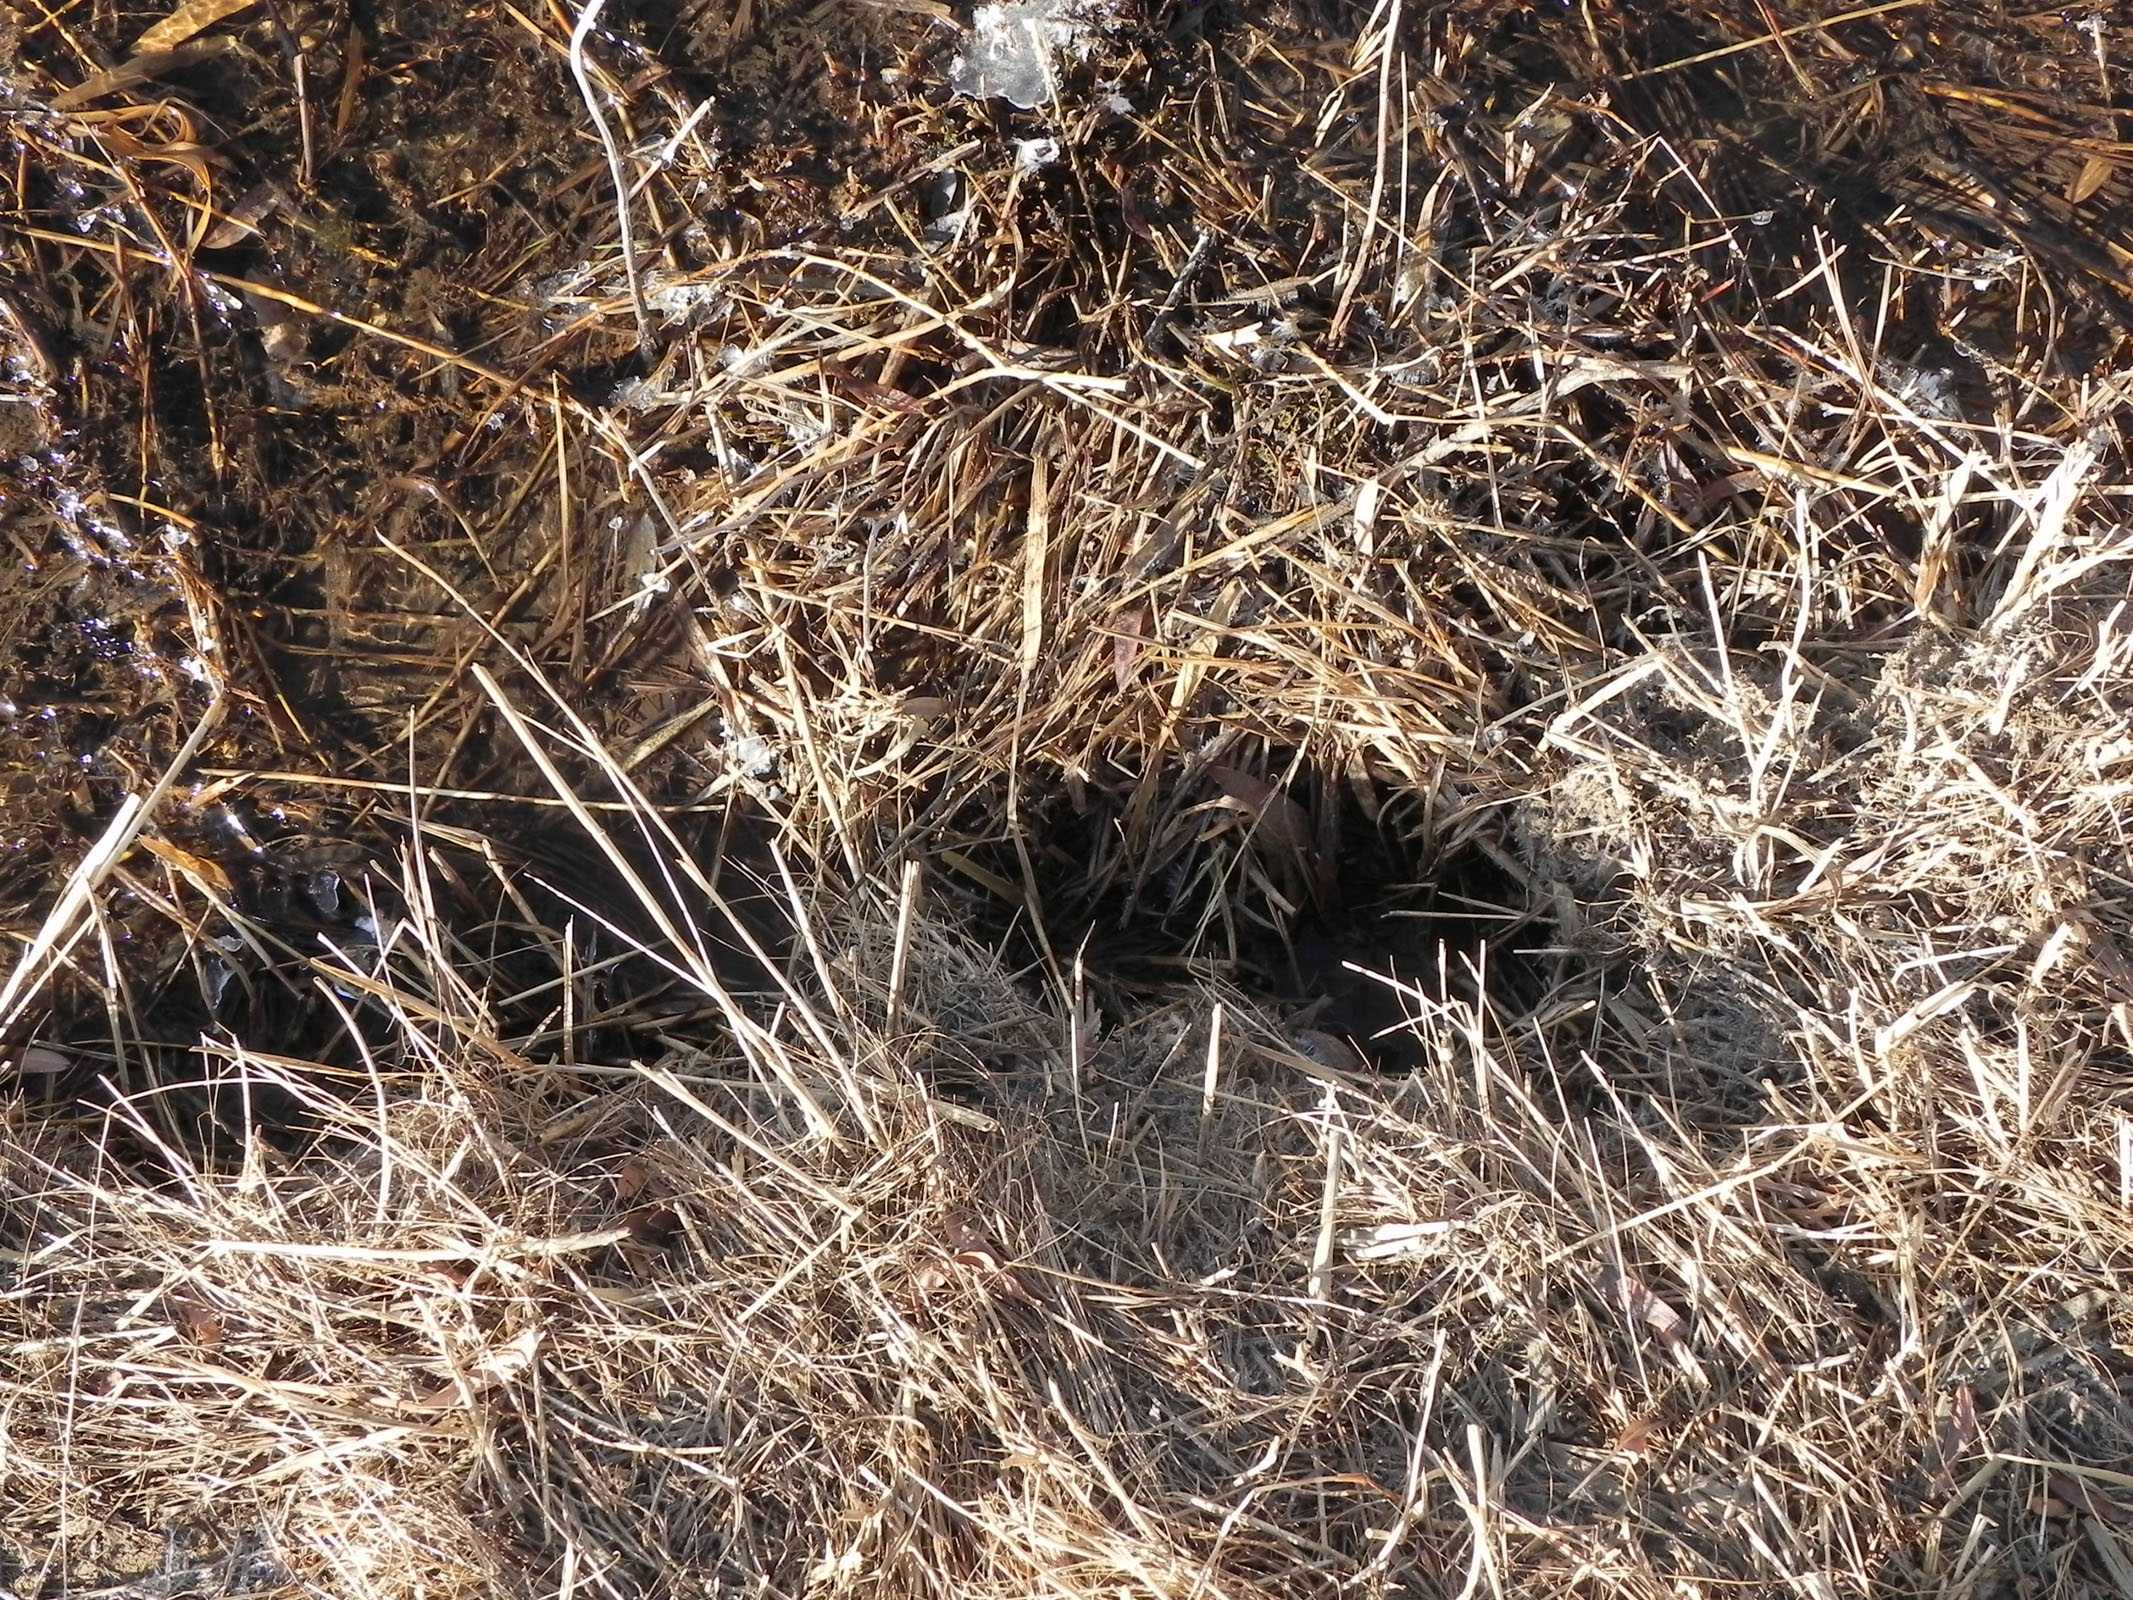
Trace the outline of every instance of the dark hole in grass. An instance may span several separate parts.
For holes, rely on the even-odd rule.
[[[1349,1039],[1372,1066],[1401,1071],[1413,1064],[1414,1039],[1405,1021],[1429,1001],[1486,994],[1498,1010],[1522,1009],[1539,995],[1543,977],[1526,951],[1551,944],[1549,930],[1508,859],[1484,836],[1443,839],[1441,822],[1416,795],[1373,796],[1304,762],[1281,784],[1290,764],[1277,754],[1270,779],[1216,765],[1172,782],[1138,814],[1130,791],[1090,792],[1078,807],[1065,793],[1032,807],[1027,850],[1044,937],[1040,942],[1026,906],[989,897],[977,913],[979,925],[1016,965],[1041,970],[1045,943],[1063,966],[1079,961],[1085,979],[1118,1002],[1149,996],[1190,977],[1217,978],[1271,1004],[1295,1024]],[[982,852],[983,863],[1007,883],[1023,882],[1021,859],[1010,840]]]

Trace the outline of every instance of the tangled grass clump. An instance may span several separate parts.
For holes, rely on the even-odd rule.
[[[1459,1595],[2061,1596],[2133,1590],[2132,590],[2123,514],[2129,308],[2115,7],[2088,29],[1966,0],[1843,8],[1786,2],[1082,7],[1042,104],[1008,105],[956,80],[967,27],[941,7],[465,15],[389,0],[362,19],[195,7],[9,22],[10,202],[0,213],[0,351],[22,383],[0,485],[23,581],[0,589],[10,968],[0,989],[0,1588],[15,1595]]]

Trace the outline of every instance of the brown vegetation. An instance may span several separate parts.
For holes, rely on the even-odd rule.
[[[0,1014],[0,1588],[16,1593],[450,1595],[2133,1594],[2133,599],[2125,518],[2129,7],[2017,15],[1990,3],[1132,4],[523,7],[192,0],[173,14],[99,2],[0,19],[11,157],[0,229],[0,508],[14,559],[0,602],[0,911],[16,951]],[[1001,26],[1048,46],[1041,93],[1023,94]]]

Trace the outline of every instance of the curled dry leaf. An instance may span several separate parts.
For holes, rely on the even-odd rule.
[[[185,112],[162,105],[80,113],[80,120],[95,127],[97,137],[108,153],[130,162],[176,166],[190,173],[200,187],[200,200],[192,206],[193,220],[187,241],[193,249],[201,248],[215,226],[216,216],[213,205],[215,193],[214,168],[227,160],[211,147],[199,142],[193,119]],[[167,139],[141,138],[130,130],[128,124],[138,125],[152,135],[164,125],[175,125],[175,135]],[[177,57],[215,42],[203,41],[154,58]]]
[[[232,883],[224,869],[214,862],[154,836],[144,834],[138,841],[149,853],[173,868],[199,888],[212,894],[226,896],[232,892]]]
[[[1610,1442],[1610,1447],[1614,1452],[1635,1457],[1647,1454],[1653,1443],[1655,1428],[1654,1420],[1648,1416],[1639,1416],[1631,1419],[1617,1430]]]
[[[1977,1443],[1980,1431],[1972,1390],[1967,1383],[1956,1388],[1947,1414],[1936,1431],[1931,1474],[1936,1491],[1949,1493],[1955,1486],[1955,1466]]]
[[[1625,1272],[1609,1269],[1599,1275],[1598,1286],[1604,1298],[1611,1304],[1620,1308],[1632,1322],[1642,1324],[1666,1350],[1685,1374],[1699,1385],[1707,1381],[1702,1366],[1688,1346],[1685,1336],[1685,1321],[1682,1315],[1640,1280]]]
[[[980,1276],[992,1287],[1011,1299],[1027,1300],[1032,1298],[997,1255],[988,1249],[968,1249],[955,1252],[951,1258],[955,1265]]]
[[[966,1215],[953,1214],[943,1223],[939,1244],[946,1259],[942,1265],[921,1270],[917,1279],[921,1292],[930,1295],[947,1286],[954,1268],[977,1279],[985,1289],[1010,1299],[1027,1300],[1032,1298],[1016,1277],[1000,1250]]]

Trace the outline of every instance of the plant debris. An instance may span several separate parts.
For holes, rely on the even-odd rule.
[[[2094,1595],[2133,1576],[2133,900],[2125,374],[2133,306],[2121,82],[2133,8],[2023,15],[1980,1],[1193,5],[517,6],[194,3],[0,15],[0,529],[0,924],[0,1594],[1587,1595]]]

